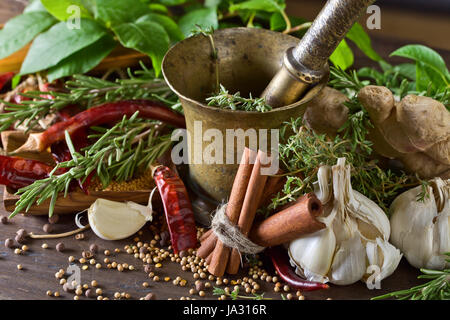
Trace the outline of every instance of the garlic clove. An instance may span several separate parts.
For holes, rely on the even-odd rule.
[[[434,233],[433,220],[437,214],[437,210],[434,197],[427,198],[422,202],[416,200],[422,190],[421,185],[403,193],[394,200],[391,206],[391,243],[402,251],[410,264],[417,268],[425,267],[428,261],[431,257],[433,253],[433,243]],[[431,187],[428,187],[428,192],[432,192]]]
[[[317,181],[313,184],[316,197],[320,200],[322,204],[325,204],[329,202],[331,198],[332,194],[330,191],[330,184],[329,184],[331,172],[331,167],[329,166],[324,165],[319,167],[317,175]]]
[[[390,222],[387,216],[384,212],[375,202],[358,192],[353,190],[355,198],[355,202],[358,203],[357,210],[352,212],[354,216],[358,221],[359,229],[361,233],[366,239],[375,241],[376,237],[383,237],[384,240],[388,240],[391,232]]]
[[[137,232],[144,226],[147,221],[151,221],[152,213],[149,207],[130,202],[123,203],[99,198],[92,204],[88,210],[88,218],[90,226],[96,235],[105,240],[118,240],[126,238]]]
[[[331,229],[325,228],[314,233],[297,239],[291,242],[289,246],[289,254],[291,261],[297,268],[296,272],[310,281],[314,281],[324,283],[328,282],[327,272],[330,269],[336,245],[335,235]]]
[[[399,264],[402,257],[400,251],[387,241],[377,237],[376,242],[368,242],[366,245],[366,253],[368,261],[368,267],[373,265],[379,267],[379,273],[377,276],[377,280],[380,281],[388,277],[395,271]],[[365,281],[372,274],[366,273],[363,278]]]
[[[365,256],[366,254],[359,235],[356,235],[352,238],[341,242],[341,243],[334,257],[330,273],[330,282],[339,285],[348,285],[356,282],[362,278],[366,271],[366,263]]]

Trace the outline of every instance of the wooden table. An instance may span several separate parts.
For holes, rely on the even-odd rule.
[[[126,253],[123,249],[125,245],[133,243],[133,238],[121,241],[107,241],[97,238],[90,229],[84,232],[85,240],[75,240],[74,235],[63,239],[41,240],[28,240],[29,251],[19,255],[14,254],[14,250],[4,247],[5,238],[14,238],[16,231],[21,228],[36,234],[43,234],[42,227],[47,221],[46,216],[25,216],[19,215],[6,225],[0,225],[0,270],[0,299],[73,299],[73,294],[65,293],[55,276],[59,269],[65,269],[69,266],[68,257],[73,256],[78,260],[81,256],[81,251],[89,249],[90,244],[95,243],[101,248],[94,258],[104,266],[98,270],[89,264],[89,270],[81,271],[81,282],[89,284],[93,279],[97,280],[106,297],[112,298],[115,292],[129,292],[134,300],[144,296],[149,292],[155,293],[158,299],[179,298],[183,295],[202,299],[198,296],[190,296],[188,292],[194,285],[195,280],[190,272],[182,271],[179,264],[172,262],[163,262],[163,268],[155,273],[162,279],[157,283],[148,278],[143,269],[142,261]],[[360,282],[350,286],[333,286],[328,290],[303,293],[306,299],[367,299],[374,296],[395,290],[408,288],[419,283],[417,279],[418,271],[402,261],[401,265],[392,276],[382,281],[380,290],[368,290],[364,283]],[[118,254],[113,253],[109,258],[120,263],[127,263],[136,267],[136,270],[120,272],[116,270],[105,267],[103,250],[108,249],[113,252],[116,247],[123,251]],[[59,223],[55,225],[54,233],[69,231],[76,228],[74,222],[74,215],[61,216]],[[258,280],[262,287],[262,292],[268,291],[264,296],[275,299],[281,299],[280,294],[273,291],[273,285],[268,285]],[[185,287],[176,286],[171,282],[177,275],[188,281]],[[46,290],[58,291],[62,294],[60,298],[46,296]],[[64,243],[66,250],[61,253],[56,251],[55,247],[58,242]],[[206,299],[217,299],[212,294],[212,289],[208,289]],[[149,233],[145,227],[142,241],[148,240]],[[145,288],[141,285],[144,281],[149,281],[150,287]],[[44,242],[50,246],[47,250],[40,247]],[[172,279],[168,283],[163,280],[167,275]],[[22,270],[17,269],[18,264],[23,266]],[[2,208],[0,214],[7,215]]]
[[[81,271],[82,283],[89,283],[93,279],[97,280],[104,292],[104,296],[111,298],[115,292],[129,292],[135,300],[149,292],[155,293],[158,299],[178,298],[182,296],[189,296],[188,291],[193,287],[194,281],[190,272],[182,271],[178,264],[167,262],[161,270],[156,273],[162,278],[168,276],[172,279],[178,275],[189,281],[186,287],[174,286],[171,281],[154,282],[147,278],[143,270],[142,262],[123,252],[123,246],[133,243],[132,239],[113,242],[98,239],[90,230],[85,232],[85,240],[75,240],[73,236],[60,240],[44,240],[49,245],[49,249],[41,249],[43,240],[36,240],[28,243],[30,250],[24,254],[18,255],[14,254],[13,250],[5,248],[4,243],[5,238],[14,238],[15,232],[21,228],[37,233],[42,233],[42,227],[47,221],[46,217],[40,216],[16,216],[8,225],[0,225],[0,299],[73,299],[73,294],[64,293],[55,276],[56,271],[68,268],[68,257],[72,255],[79,259],[83,250],[87,250],[90,244],[95,242],[101,249],[95,258],[104,265],[102,269],[97,270],[91,266],[85,271]],[[392,276],[382,281],[380,290],[370,290],[361,282],[348,286],[333,286],[328,290],[304,293],[306,299],[365,299],[391,291],[408,288],[421,282],[416,279],[419,272],[413,268],[403,259],[399,267]],[[103,249],[113,250],[120,247],[122,253],[112,255],[111,259],[123,263],[133,264],[137,270],[119,273],[118,271],[106,269],[103,262]],[[373,42],[374,48],[386,58],[391,51],[409,42],[375,37]],[[64,232],[75,228],[73,215],[62,217],[56,227],[55,232]],[[0,19],[6,20],[5,16],[11,16],[19,5],[4,6],[0,6]],[[281,298],[280,294],[273,293],[273,285],[265,285],[262,281],[258,281],[261,285],[266,297],[277,299]],[[355,55],[357,67],[375,64],[356,50]],[[60,253],[55,250],[55,244],[62,241],[67,249],[64,253]],[[61,298],[53,298],[46,295],[46,290],[57,291],[61,292]],[[447,64],[450,60],[450,51],[440,51]],[[205,299],[215,299],[210,288]],[[148,281],[151,286],[145,289],[142,285],[143,281]],[[17,264],[23,264],[23,270],[17,270]],[[4,209],[0,209],[0,214],[7,215]],[[145,241],[149,234],[145,233],[142,238]]]

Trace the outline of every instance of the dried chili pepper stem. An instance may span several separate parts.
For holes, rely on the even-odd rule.
[[[68,232],[57,234],[40,235],[36,235],[32,233],[29,233],[29,237],[33,239],[50,239],[61,238],[73,235],[81,232],[86,230],[90,228],[90,225],[88,224],[83,227]]]
[[[41,152],[54,143],[65,139],[65,131],[71,134],[81,129],[106,123],[111,123],[120,120],[125,116],[130,117],[137,112],[139,112],[139,117],[150,119],[159,120],[178,127],[185,128],[185,121],[184,116],[173,111],[157,102],[146,100],[128,100],[108,103],[83,111],[64,121],[55,124],[43,132],[39,133],[31,134],[25,144],[20,147],[10,154],[27,151],[28,152]]]

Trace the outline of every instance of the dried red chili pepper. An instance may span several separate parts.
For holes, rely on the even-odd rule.
[[[14,76],[14,72],[5,72],[7,73],[0,74],[0,91]]]
[[[65,139],[65,130],[70,134],[82,128],[87,128],[91,126],[114,122],[122,119],[123,116],[131,117],[135,112],[139,111],[139,117],[159,120],[173,125],[178,127],[185,128],[185,120],[183,115],[179,114],[157,102],[146,100],[129,100],[111,103],[107,103],[100,106],[94,107],[79,113],[67,120],[55,124],[43,132],[30,135],[26,143],[14,152],[29,151],[41,152],[54,143]]]
[[[182,181],[172,170],[165,166],[157,166],[154,170],[153,175],[161,197],[163,204],[172,244],[173,251],[176,253],[189,249],[197,247],[197,233],[194,216],[190,200],[186,189]]]
[[[266,248],[266,254],[270,257],[273,264],[280,277],[292,288],[298,290],[311,291],[323,289],[328,289],[329,285],[317,282],[313,282],[305,280],[299,277],[293,270],[289,262],[288,257],[284,248],[280,246],[274,246],[276,247]]]
[[[0,184],[5,185],[14,189],[18,189],[24,187],[33,183],[34,181],[46,178],[53,169],[52,167],[42,162],[36,160],[26,159],[18,157],[2,156],[0,154]]]

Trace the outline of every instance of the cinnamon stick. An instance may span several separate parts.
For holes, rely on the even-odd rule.
[[[247,236],[252,226],[255,215],[262,196],[265,184],[268,176],[261,174],[262,162],[266,163],[267,155],[259,149],[251,174],[248,185],[246,190],[244,199],[238,222],[238,226],[243,234]],[[233,249],[229,259],[229,261],[226,271],[230,274],[235,274],[238,272],[240,263],[240,254],[237,249]]]
[[[276,176],[272,176],[268,177],[258,208],[265,206],[266,206],[270,203],[273,196],[274,195],[282,189],[286,181],[286,177],[284,176],[279,176],[279,174],[283,174],[281,170],[279,170]]]
[[[212,231],[212,229],[211,229],[207,231],[199,238],[199,241],[202,242],[211,235]]]
[[[204,259],[209,255],[214,248],[215,246],[217,241],[217,237],[213,234],[211,232],[210,236],[205,239],[201,244],[197,251],[197,256]]]
[[[261,246],[268,247],[279,245],[296,239],[302,235],[312,233],[324,228],[326,226],[315,218],[322,214],[323,210],[322,204],[312,192],[301,197],[291,206],[271,216],[260,223],[254,225],[250,233],[249,237],[252,241]]]
[[[226,209],[226,215],[232,224],[236,224],[238,221],[245,197],[245,192],[251,176],[253,167],[254,167],[251,162],[257,156],[255,151],[245,148],[243,153],[237,173],[233,183],[232,189]],[[225,246],[220,240],[218,240],[212,254],[211,262],[208,267],[208,271],[215,276],[222,276],[225,272],[230,254],[230,248]]]

